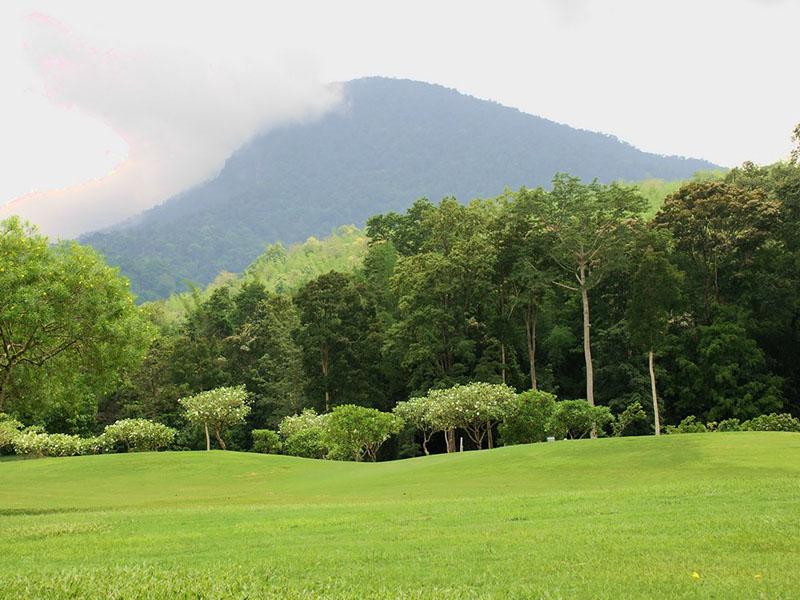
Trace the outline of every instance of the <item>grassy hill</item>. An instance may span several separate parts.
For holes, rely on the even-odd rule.
[[[216,452],[131,454],[2,462],[0,466],[0,588],[2,597],[204,598],[324,597],[454,597],[584,597],[601,598],[646,597],[790,598],[800,587],[797,541],[800,537],[800,435],[779,433],[709,434],[562,442],[372,464],[329,462],[278,456]]]

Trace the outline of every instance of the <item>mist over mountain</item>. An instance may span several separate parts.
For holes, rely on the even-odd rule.
[[[215,177],[112,229],[83,236],[80,241],[92,245],[131,279],[133,289],[143,301],[163,297],[183,287],[186,281],[205,285],[221,271],[241,271],[271,242],[290,243],[326,234],[339,225],[353,223],[361,226],[371,214],[404,209],[422,195],[433,200],[452,195],[462,200],[497,195],[506,187],[547,185],[556,172],[567,172],[587,180],[685,179],[700,170],[718,168],[708,161],[645,153],[609,135],[579,130],[430,83],[373,77],[344,83],[344,101],[335,109],[313,122],[284,126],[256,138],[234,153]]]

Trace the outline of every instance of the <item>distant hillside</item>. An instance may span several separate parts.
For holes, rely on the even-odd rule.
[[[291,293],[318,276],[330,271],[351,272],[361,267],[367,252],[367,237],[362,231],[352,226],[342,226],[322,240],[312,237],[302,243],[294,244],[287,248],[278,243],[269,246],[239,276],[224,271],[202,291],[176,293],[165,299],[154,302],[163,323],[175,323],[185,316],[187,309],[195,302],[208,298],[213,290],[223,285],[228,285],[238,290],[244,282],[259,281],[270,291],[280,293]]]
[[[362,225],[369,215],[390,210],[403,210],[422,195],[435,200],[450,194],[462,200],[495,195],[507,187],[548,185],[555,172],[567,172],[585,179],[614,180],[685,179],[698,171],[716,168],[706,161],[644,153],[612,136],[579,130],[435,85],[405,80],[366,78],[344,84],[344,105],[315,122],[283,127],[253,140],[230,157],[217,177],[175,197],[115,230],[87,235],[80,240],[95,247],[132,279],[133,288],[143,300],[163,297],[181,288],[184,279],[204,285],[222,271],[241,271],[271,242],[293,243],[312,235],[325,235],[342,223]]]

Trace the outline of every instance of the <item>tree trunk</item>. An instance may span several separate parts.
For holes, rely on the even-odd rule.
[[[505,345],[502,341],[500,345],[501,349],[501,370],[502,384],[506,385],[506,354]]]
[[[209,431],[208,424],[204,423],[205,432],[206,444],[206,450],[209,451],[211,450]]]
[[[493,438],[492,425],[491,421],[486,423],[487,431],[487,443],[488,449],[492,449],[493,447]]]
[[[450,440],[449,431],[444,429],[443,433],[446,445],[446,449],[447,453],[451,453]]]
[[[5,370],[2,380],[0,383],[0,413],[3,412],[5,395],[11,378],[11,366],[13,365],[8,365]]]
[[[328,378],[329,372],[329,350],[326,344],[320,346],[321,356],[321,369],[324,380],[325,391],[324,398],[325,403],[324,412],[327,413],[330,411],[330,394]]]
[[[428,456],[430,453],[428,449],[427,444],[430,439],[432,435],[432,433],[428,434],[423,431],[422,445],[423,449],[425,455]]]
[[[538,313],[531,304],[525,312],[525,318],[527,345],[528,354],[531,385],[531,389],[535,391],[538,389],[535,361],[536,347],[536,329]]]
[[[590,327],[590,320],[588,291],[585,284],[585,267],[581,265],[580,272],[580,289],[582,298],[583,314],[584,355],[585,357],[586,381],[586,399],[590,406],[595,407],[594,395],[593,376],[593,366],[591,352]],[[594,424],[591,431],[591,438],[597,438],[596,427]]]
[[[655,436],[661,435],[659,408],[657,394],[654,366],[654,354],[652,348],[648,353],[649,372],[650,376],[652,396],[654,415]]]
[[[221,450],[225,450],[226,448],[225,444],[220,435],[219,428],[215,428],[214,431],[216,440],[217,440],[218,445]]]

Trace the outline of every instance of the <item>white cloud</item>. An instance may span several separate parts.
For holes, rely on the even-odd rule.
[[[213,60],[176,47],[118,45],[110,48],[92,42],[51,17],[36,14],[30,18],[26,57],[42,79],[44,93],[53,103],[69,110],[76,110],[109,126],[128,144],[128,156],[111,174],[65,190],[32,193],[0,208],[0,213],[18,212],[34,221],[47,232],[67,237],[88,229],[106,226],[137,213],[214,174],[232,152],[252,136],[278,124],[317,117],[337,101],[336,88],[322,83],[311,63],[306,58],[272,54],[259,57]]]

